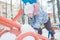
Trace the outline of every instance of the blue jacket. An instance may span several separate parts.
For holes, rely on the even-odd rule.
[[[46,23],[48,20],[48,14],[42,10],[40,8],[39,11],[38,10],[37,15],[33,16],[33,18],[29,18],[29,24],[34,28],[39,28],[41,25],[42,24]]]

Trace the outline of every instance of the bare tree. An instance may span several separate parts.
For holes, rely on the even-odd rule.
[[[55,0],[51,0],[53,8],[53,13],[54,19],[54,23],[56,23],[56,19],[55,12]]]
[[[60,4],[59,6],[60,2],[59,0],[57,0],[57,4],[58,12],[59,22],[60,20]]]

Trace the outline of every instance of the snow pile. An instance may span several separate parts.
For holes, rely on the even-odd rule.
[[[13,34],[9,32],[6,32],[8,33],[4,33],[1,37],[0,40],[15,40],[16,39],[16,35]]]
[[[24,24],[23,26],[22,24],[21,31],[22,33],[31,32],[32,32],[36,33],[34,29],[28,24]]]

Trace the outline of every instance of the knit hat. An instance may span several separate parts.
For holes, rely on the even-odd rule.
[[[24,12],[26,15],[34,12],[34,6],[31,4],[27,3],[24,8]]]
[[[30,4],[37,3],[37,0],[22,0],[25,5],[28,1]]]

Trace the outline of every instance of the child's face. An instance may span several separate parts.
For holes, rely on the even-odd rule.
[[[28,17],[32,18],[33,17],[33,13],[31,13],[27,15]]]

